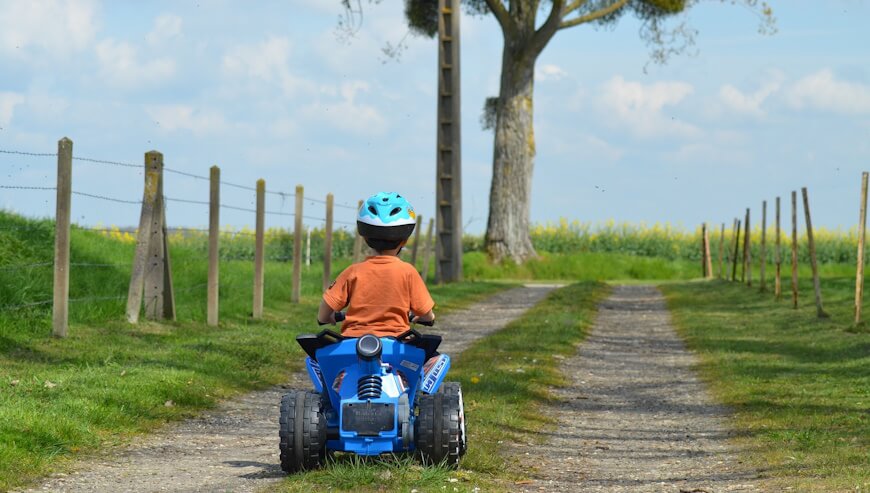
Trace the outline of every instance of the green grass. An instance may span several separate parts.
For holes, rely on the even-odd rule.
[[[702,359],[701,370],[719,400],[734,409],[736,426],[751,463],[780,488],[791,487],[798,491],[870,491],[870,330],[852,327],[852,304],[854,292],[854,277],[822,278],[823,300],[831,319],[819,320],[816,316],[811,283],[805,280],[800,285],[800,310],[792,310],[789,297],[776,303],[770,293],[762,295],[757,289],[723,282],[671,284],[663,286],[680,332]]]
[[[283,492],[316,491],[328,489],[366,491],[443,491],[445,485],[448,491],[473,491],[475,487],[485,491],[503,491],[511,488],[512,482],[523,478],[506,455],[503,443],[521,440],[539,440],[535,433],[554,425],[541,411],[542,407],[553,398],[550,388],[567,384],[564,376],[559,371],[560,359],[572,355],[590,327],[599,301],[609,291],[606,285],[594,282],[583,282],[557,290],[505,329],[478,341],[459,355],[454,355],[449,380],[460,382],[463,389],[469,438],[468,454],[461,461],[459,470],[452,471],[441,468],[424,468],[405,458],[362,461],[348,454],[340,454],[335,462],[319,470],[290,476],[274,490]]]
[[[134,327],[124,322],[124,300],[73,302],[68,339],[51,338],[51,304],[12,310],[0,310],[0,490],[5,490],[53,471],[66,469],[71,458],[128,440],[132,434],[144,432],[165,422],[190,416],[224,398],[285,381],[288,373],[300,368],[304,357],[293,337],[299,333],[318,330],[315,322],[322,272],[316,264],[304,272],[301,304],[290,304],[291,265],[269,261],[266,270],[266,311],[264,321],[251,321],[252,269],[251,262],[224,262],[221,267],[221,327],[213,328],[205,326],[206,266],[202,253],[180,246],[171,248],[179,322],[162,324],[145,321]],[[22,270],[3,270],[4,266],[42,262],[53,257],[52,225],[47,221],[33,222],[0,212],[0,242],[0,306],[51,299],[52,276],[50,267],[35,267]],[[72,261],[113,265],[106,267],[73,267],[71,274],[71,298],[125,296],[134,246],[89,231],[73,230]],[[507,286],[503,284],[470,282],[430,288],[439,313],[466,305]],[[348,265],[345,258],[334,269]],[[28,228],[9,231],[11,226]]]

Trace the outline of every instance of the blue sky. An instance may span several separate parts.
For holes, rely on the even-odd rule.
[[[0,0],[0,149],[53,152],[60,136],[73,138],[76,156],[140,163],[145,150],[160,149],[169,168],[205,175],[212,164],[221,166],[224,180],[250,185],[262,176],[270,190],[291,192],[297,183],[306,186],[306,195],[320,199],[332,191],[339,203],[352,203],[379,190],[402,191],[425,217],[434,210],[436,43],[412,37],[399,62],[385,60],[381,48],[406,36],[399,0],[367,6],[361,30],[349,41],[336,35],[339,0],[138,2],[83,0]],[[554,221],[562,217],[587,221],[667,221],[693,227],[702,221],[727,222],[750,206],[757,212],[762,202],[808,185],[816,225],[850,227],[856,222],[860,171],[870,168],[870,37],[866,28],[870,4],[857,0],[772,0],[780,31],[771,37],[757,34],[758,20],[750,10],[717,1],[701,2],[686,18],[699,32],[696,55],[673,58],[666,66],[648,65],[648,49],[638,37],[638,22],[626,16],[613,30],[583,26],[558,33],[539,60],[535,105],[537,150],[532,209],[533,221]],[[502,39],[493,18],[462,18],[464,220],[472,232],[482,232],[486,222],[493,136],[477,123],[484,98],[497,94]],[[75,162],[74,190],[128,199],[141,198],[142,178],[136,170]],[[55,163],[50,159],[0,154],[0,184],[52,185]],[[136,225],[138,207],[75,197],[73,219],[81,224]],[[35,216],[53,214],[52,193],[0,191],[0,207]],[[207,183],[168,174],[166,196],[207,201]],[[171,225],[201,226],[207,223],[207,207],[173,204],[168,219]],[[247,191],[223,188],[224,202],[250,208],[254,199]],[[253,223],[252,214],[224,209],[221,223],[239,227]],[[270,195],[268,209],[289,212],[293,204]],[[305,215],[322,217],[322,204],[307,203]],[[291,218],[271,215],[271,226],[290,225]],[[353,220],[353,210],[338,209],[337,220]]]

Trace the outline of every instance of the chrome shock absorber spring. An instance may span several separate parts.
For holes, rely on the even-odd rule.
[[[381,396],[382,386],[381,377],[377,375],[369,375],[358,378],[358,398],[362,400],[365,399],[376,399]]]

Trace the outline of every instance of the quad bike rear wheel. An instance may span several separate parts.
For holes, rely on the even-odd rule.
[[[456,466],[467,450],[464,409],[461,390],[459,383],[451,382],[444,382],[435,394],[421,394],[417,399],[418,413],[415,425],[415,433],[416,447],[422,460],[426,464],[435,464],[444,463],[449,466]]]
[[[321,397],[318,393],[303,391],[293,391],[283,396],[280,404],[279,433],[280,460],[282,470],[289,473],[317,468],[323,463],[325,456],[326,434],[326,421],[322,410]]]

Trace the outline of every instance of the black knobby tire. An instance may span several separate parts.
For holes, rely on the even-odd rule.
[[[418,398],[418,415],[415,424],[415,436],[418,453],[425,464],[436,464],[443,463],[449,466],[456,466],[466,450],[466,442],[464,422],[464,412],[460,388],[458,383],[448,382],[443,384],[435,394],[420,394]]]
[[[321,396],[316,392],[294,391],[283,396],[280,404],[279,433],[280,460],[282,470],[289,473],[316,468],[322,464],[325,456],[326,432],[326,422],[322,411]]]

